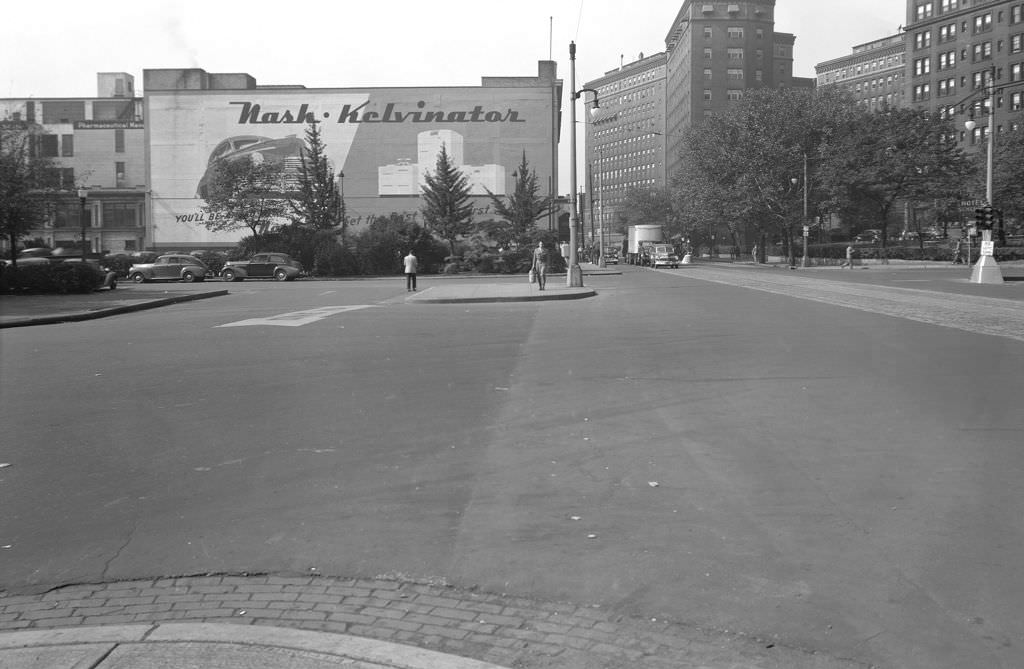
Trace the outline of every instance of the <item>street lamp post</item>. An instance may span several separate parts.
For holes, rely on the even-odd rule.
[[[808,265],[808,241],[809,233],[808,210],[808,164],[806,151],[803,154],[803,181],[802,185],[803,191],[803,216],[802,223],[803,251],[801,263],[801,267],[806,268]],[[791,182],[795,187],[799,180],[796,177],[792,177]]]
[[[990,71],[987,93],[988,118],[987,133],[986,186],[986,198],[987,206],[994,207],[993,181],[996,123],[996,87],[995,83],[996,69],[994,65]],[[993,255],[992,229],[982,229],[982,250],[978,262],[973,266],[971,279],[971,283],[991,283],[1000,284],[1004,282],[1001,271]],[[970,133],[978,126],[973,118],[965,122],[964,126]]]
[[[85,188],[78,188],[77,193],[80,204],[80,210],[79,215],[80,221],[81,243],[81,259],[85,263],[87,253],[86,206],[86,202],[88,195],[88,190]]]
[[[584,88],[576,92],[575,85],[575,61],[576,47],[575,42],[570,42],[569,50],[570,58],[570,89],[572,96],[570,107],[570,199],[572,221],[570,231],[569,268],[567,274],[567,287],[582,287],[583,283],[577,250],[578,244],[577,231],[580,226],[579,206],[577,190],[576,120],[575,103],[586,91],[595,94],[591,113],[595,112],[599,107],[596,90]]]

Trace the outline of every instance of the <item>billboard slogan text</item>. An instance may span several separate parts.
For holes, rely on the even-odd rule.
[[[454,111],[432,110],[425,110],[426,105],[425,101],[418,101],[416,111],[402,111],[396,108],[396,103],[386,103],[383,112],[365,110],[369,102],[353,107],[347,104],[342,107],[336,122],[353,124],[372,123],[525,123],[526,119],[520,118],[519,111],[509,108],[504,111],[488,110],[478,105],[471,110]],[[283,124],[306,124],[317,122],[314,112],[309,111],[310,104],[301,104],[297,110],[263,111],[261,104],[244,101],[233,101],[228,104],[241,106],[238,123],[242,125]],[[330,119],[331,113],[326,111],[322,113],[323,119]]]

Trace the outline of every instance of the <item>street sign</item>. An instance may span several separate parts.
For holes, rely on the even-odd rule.
[[[981,241],[981,256],[994,256],[994,249],[995,241]]]
[[[960,200],[959,205],[961,209],[968,209],[987,206],[988,202],[984,199],[973,199],[969,200]]]
[[[804,227],[803,225],[803,236],[805,237],[809,236],[809,230],[810,230],[809,226],[805,225]]]

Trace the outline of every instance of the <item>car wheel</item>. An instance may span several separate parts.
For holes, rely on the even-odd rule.
[[[279,269],[274,272],[274,278],[278,281],[285,281],[289,278],[287,272],[283,269]]]
[[[145,282],[145,278],[143,274],[136,272],[129,277],[132,282],[137,283],[141,283]]]
[[[234,271],[230,270],[224,270],[221,275],[223,280],[226,281],[231,282],[236,280],[236,275]]]
[[[195,282],[195,277],[194,273],[190,271],[187,271],[182,274],[182,281],[188,283]]]

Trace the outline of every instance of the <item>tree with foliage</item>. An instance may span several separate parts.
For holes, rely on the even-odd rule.
[[[247,228],[255,238],[266,234],[274,224],[279,222],[287,213],[287,205],[283,195],[285,189],[283,164],[273,161],[252,159],[244,157],[236,159],[220,159],[213,168],[213,175],[208,186],[203,209],[210,217],[203,225],[213,232],[230,231]]]
[[[547,215],[552,209],[552,198],[538,195],[540,188],[536,172],[530,170],[524,150],[521,162],[513,174],[515,181],[513,195],[502,198],[487,190],[496,212],[503,220],[499,222],[504,225],[492,226],[488,233],[504,246],[513,242],[518,245],[528,244],[529,233],[535,226],[536,221]]]
[[[994,153],[993,178],[993,192],[994,206],[1004,212],[1004,216],[1024,219],[1024,128],[999,134],[996,140],[996,149]],[[1024,115],[1018,117],[1018,122],[1024,122]],[[984,175],[984,168],[980,168],[979,173]]]
[[[314,121],[309,124],[305,136],[305,145],[302,151],[300,171],[298,177],[296,190],[289,195],[288,203],[293,223],[319,230],[328,230],[341,227],[344,232],[344,206],[335,175],[326,154],[326,146],[323,142],[318,122]]]
[[[436,163],[435,172],[425,174],[426,185],[422,187],[423,205],[421,209],[425,223],[428,229],[448,243],[452,257],[456,255],[455,246],[457,239],[473,231],[473,209],[470,198],[469,180],[451,161],[445,146],[443,144]]]
[[[824,139],[856,112],[849,98],[832,87],[816,91],[798,88],[752,90],[740,101],[722,114],[714,116],[689,131],[686,139],[682,171],[673,177],[673,200],[682,225],[707,229],[716,221],[724,219],[733,226],[739,223],[751,223],[762,238],[762,254],[768,233],[780,236],[787,247],[791,263],[794,259],[794,238],[802,223],[804,159],[814,166]],[[807,186],[812,201],[817,190],[813,179],[809,178]]]
[[[42,227],[48,214],[48,203],[40,192],[45,185],[46,171],[51,165],[51,161],[31,155],[32,139],[35,130],[26,124],[0,123],[0,233],[9,240],[12,251],[12,263],[16,264],[15,252],[19,240],[32,229]]]
[[[975,169],[953,138],[953,128],[951,122],[922,110],[906,109],[891,109],[857,115],[831,135],[823,147],[821,177],[824,190],[829,193],[834,208],[841,211],[861,211],[870,215],[876,228],[882,230],[881,247],[886,248],[888,226],[899,205],[909,200],[930,200],[958,191]]]
[[[379,275],[401,272],[403,258],[411,249],[419,260],[421,273],[426,273],[443,262],[444,247],[441,243],[434,240],[429,231],[413,221],[410,217],[399,213],[392,213],[388,216],[376,218],[355,236],[354,243],[362,274]]]

